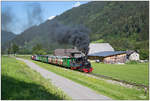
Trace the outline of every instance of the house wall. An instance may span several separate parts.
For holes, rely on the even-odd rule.
[[[105,57],[93,56],[88,56],[88,59],[93,60],[101,60],[99,61],[107,64],[123,63],[127,62],[126,61],[126,54],[119,54],[117,55]]]
[[[103,61],[103,57],[95,56],[88,56],[88,59],[93,60],[100,60],[101,63]]]
[[[103,58],[103,62],[107,64],[111,64],[120,63],[125,63],[126,61],[126,54],[120,54],[116,55]]]
[[[141,60],[139,58],[139,54],[135,52],[133,53],[129,56],[129,60]]]

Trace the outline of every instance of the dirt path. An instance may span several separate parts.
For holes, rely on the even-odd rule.
[[[81,85],[70,80],[55,74],[56,73],[54,73],[42,68],[34,63],[28,60],[27,60],[20,58],[15,58],[22,61],[26,63],[29,67],[38,72],[45,78],[47,79],[51,79],[51,81],[56,87],[60,88],[69,96],[73,99],[78,100],[76,99],[80,100],[78,99],[83,100],[84,98],[84,100],[88,99],[93,100],[91,99],[95,100],[93,99],[97,100],[96,99],[102,100],[111,99],[107,97],[96,93],[96,92],[88,88]]]

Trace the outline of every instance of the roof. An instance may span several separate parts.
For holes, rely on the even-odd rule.
[[[59,52],[61,53],[62,52],[71,52],[69,53],[76,52],[80,52],[76,49],[57,49],[54,51]]]
[[[114,48],[108,43],[91,43],[89,46],[89,53],[87,54],[91,54],[105,51],[114,51]]]
[[[127,53],[127,55],[131,55],[133,53],[138,53],[136,51],[132,50],[128,50]]]
[[[103,51],[105,52],[100,52],[88,55],[89,56],[94,56],[105,57],[114,55],[126,53],[126,51]]]
[[[81,52],[76,49],[57,49],[54,51],[54,55],[57,56],[72,56],[74,54],[75,57],[80,57],[81,56]]]

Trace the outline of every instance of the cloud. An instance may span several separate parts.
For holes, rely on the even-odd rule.
[[[49,20],[53,20],[51,19],[55,18],[55,16],[51,16],[47,19]]]
[[[81,5],[80,2],[76,2],[73,6],[73,7],[77,7]]]

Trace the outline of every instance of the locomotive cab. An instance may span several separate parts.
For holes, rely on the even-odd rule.
[[[80,68],[77,68],[81,71],[86,72],[90,72],[94,69],[91,67],[91,63],[88,61],[87,61],[86,57],[79,57],[81,58],[76,58],[74,62],[72,63],[76,63],[74,64]]]
[[[87,61],[83,63],[84,66],[88,68],[91,68],[91,63],[88,61]]]

